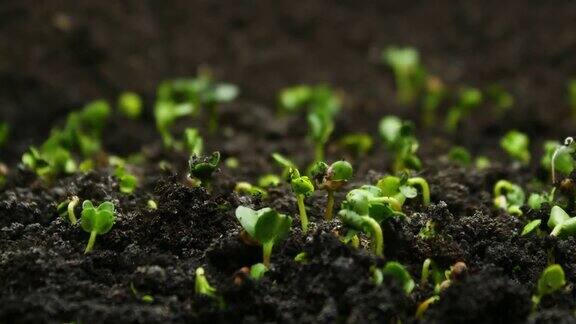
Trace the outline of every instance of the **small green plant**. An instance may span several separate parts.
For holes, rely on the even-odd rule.
[[[237,182],[234,191],[240,194],[245,194],[256,197],[262,198],[266,198],[267,196],[267,192],[263,189],[257,186],[255,186],[247,182],[241,181],[243,182]]]
[[[248,235],[253,239],[262,245],[263,251],[263,264],[267,267],[269,267],[272,252],[274,245],[282,241],[288,235],[292,223],[292,219],[269,208],[264,208],[256,211],[244,206],[239,206],[235,212],[236,217]]]
[[[353,134],[349,134],[341,138],[339,142],[340,146],[345,150],[352,152],[355,156],[359,157],[363,157],[372,149],[373,145],[373,141],[371,136],[367,134],[361,133],[357,133]]]
[[[334,191],[341,189],[352,177],[353,173],[352,165],[346,161],[338,161],[328,165],[324,162],[318,162],[312,167],[311,174],[315,182],[318,189],[327,191],[327,204],[325,212],[325,219],[330,221],[333,217],[334,197]]]
[[[531,193],[528,199],[527,204],[531,209],[536,210],[540,210],[542,205],[542,204],[547,203],[551,204],[554,200],[555,188],[551,188],[553,189],[548,193],[549,192],[544,192],[539,194],[537,193]]]
[[[183,141],[183,145],[190,155],[194,155],[199,156],[203,154],[204,143],[202,138],[198,130],[194,128],[186,128],[184,132]]]
[[[282,169],[282,177],[286,179],[289,175],[291,169],[293,168],[297,168],[296,164],[293,161],[279,153],[276,152],[271,154],[271,155],[273,159]]]
[[[281,178],[278,176],[274,174],[266,174],[258,178],[258,186],[262,187],[263,188],[275,187],[279,186],[281,182]]]
[[[390,176],[386,176],[380,179],[377,184],[377,187],[381,189],[383,196],[392,197],[398,201],[400,205],[403,205],[406,199],[411,199],[416,197],[418,193],[418,190],[416,186],[420,187],[423,205],[427,207],[430,203],[430,190],[427,181],[421,177],[408,177],[405,173],[402,177]]]
[[[312,111],[307,115],[307,119],[309,126],[309,136],[312,141],[314,145],[314,152],[315,162],[322,161],[324,158],[324,148],[330,137],[333,131],[334,127],[334,122],[331,115],[327,114],[323,112]]]
[[[447,95],[447,91],[444,85],[440,79],[436,77],[432,76],[428,76],[426,80],[425,89],[422,101],[422,122],[424,126],[430,128],[436,124],[436,115],[438,108],[446,96]]]
[[[459,146],[455,146],[450,149],[450,150],[447,156],[449,160],[462,166],[467,167],[471,165],[472,163],[472,157],[469,151],[463,147]]]
[[[500,118],[508,111],[513,107],[515,101],[513,95],[501,86],[496,84],[489,86],[486,90],[486,96],[493,104],[495,109],[495,113],[498,118]]]
[[[303,233],[306,233],[308,229],[308,219],[304,200],[306,196],[310,195],[314,191],[314,187],[312,182],[308,176],[301,176],[299,171],[295,168],[291,168],[289,175],[289,182],[294,193],[296,197],[300,218],[301,226]]]
[[[403,265],[395,261],[388,261],[382,269],[374,268],[374,270],[377,274],[375,276],[375,284],[380,285],[385,278],[390,278],[398,282],[406,294],[410,294],[415,287],[415,283],[410,274]]]
[[[137,119],[140,117],[142,109],[142,100],[138,94],[134,92],[128,92],[124,92],[120,94],[117,105],[119,110],[121,114],[130,119]]]
[[[115,168],[114,173],[115,176],[118,180],[119,189],[121,193],[128,194],[132,193],[138,185],[138,180],[135,175],[131,174],[126,167],[126,161],[123,159],[115,156],[109,157],[109,164]]]
[[[67,150],[59,146],[44,146],[41,151],[31,146],[28,151],[22,155],[22,162],[24,166],[33,171],[41,178],[47,181],[53,181],[58,175],[65,174],[73,174],[77,169],[77,165],[70,152]]]
[[[421,162],[416,154],[419,144],[414,134],[414,125],[410,122],[401,120],[401,119],[395,116],[386,116],[380,121],[379,128],[379,132],[387,149],[391,151],[394,157],[393,168],[394,173],[409,169],[419,170],[421,167]]]
[[[501,139],[500,144],[506,153],[513,159],[520,162],[522,164],[528,164],[530,160],[529,139],[527,135],[515,130],[510,131]]]
[[[565,275],[563,270],[561,266],[557,264],[554,264],[547,267],[543,272],[538,280],[536,293],[532,296],[533,308],[535,312],[542,298],[546,295],[551,294],[563,288],[566,284]]]
[[[254,280],[259,280],[263,277],[265,273],[268,269],[263,263],[259,263],[252,265],[250,269],[250,277]]]
[[[114,205],[110,202],[103,202],[97,207],[95,207],[90,200],[85,200],[82,205],[82,210],[81,217],[82,221],[81,225],[84,231],[90,233],[90,237],[84,253],[86,254],[92,250],[96,240],[97,235],[107,234],[115,223],[115,210]]]
[[[505,210],[509,213],[515,215],[521,216],[523,213],[521,209],[525,202],[525,193],[521,187],[506,180],[499,180],[495,185],[493,190],[494,194],[494,205],[498,208]]]
[[[564,141],[563,145],[553,142],[545,142],[545,152],[541,162],[543,166],[551,171],[552,182],[556,184],[556,170],[564,174],[570,174],[574,169],[574,160],[572,155],[576,151],[574,145],[574,139],[571,137],[567,137]]]
[[[206,277],[204,269],[200,267],[196,269],[195,274],[195,293],[198,295],[202,295],[206,296],[219,299],[216,289],[211,286]]]
[[[539,219],[535,219],[525,225],[521,233],[521,236],[525,236],[529,234],[534,232],[538,232],[538,229],[541,224],[541,220]]]
[[[576,235],[576,217],[570,217],[561,207],[557,206],[553,206],[551,210],[549,219],[547,223],[548,227],[552,230],[550,234],[552,236],[563,238],[570,236]]]
[[[446,117],[445,126],[447,132],[452,133],[456,131],[462,119],[471,113],[471,111],[478,107],[482,102],[483,98],[482,94],[480,90],[476,88],[471,88],[470,87],[459,89],[457,103],[449,109],[448,113]]]
[[[60,216],[64,219],[68,219],[72,225],[76,225],[77,223],[77,218],[75,214],[75,209],[78,204],[80,200],[78,196],[73,196],[72,198],[68,199],[61,203],[57,206],[57,211]]]
[[[190,158],[189,163],[189,175],[195,179],[199,180],[202,186],[209,189],[211,185],[213,173],[217,170],[220,160],[220,153],[217,151],[211,154],[210,156],[200,157],[194,155]]]
[[[420,63],[420,57],[418,51],[411,47],[400,48],[398,47],[388,47],[383,51],[382,56],[383,62],[391,68],[394,74],[397,91],[397,98],[399,103],[404,104],[410,104],[414,102],[423,84],[424,78],[424,70]]]

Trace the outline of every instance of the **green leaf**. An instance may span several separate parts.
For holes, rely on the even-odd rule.
[[[457,163],[463,166],[470,166],[472,162],[472,158],[470,153],[469,152],[469,151],[464,148],[459,146],[455,146],[449,151],[448,155],[448,159],[453,162]]]
[[[285,157],[279,153],[272,153],[272,158],[281,166],[286,169],[293,168],[295,168],[296,167],[294,163],[289,159]]]
[[[328,170],[329,178],[334,181],[348,181],[352,178],[353,170],[352,166],[349,162],[345,161],[337,161],[332,164]]]
[[[420,57],[418,51],[411,47],[407,47],[403,48],[397,47],[392,46],[385,49],[382,54],[383,61],[390,66],[394,70],[399,72],[397,73],[407,73],[416,70],[418,66],[420,61]]]
[[[88,200],[83,202],[83,209],[81,215],[82,222],[81,227],[87,232],[95,232],[98,234],[104,234],[108,232],[112,227],[115,221],[114,208],[113,204],[109,202],[105,202],[100,205],[97,209],[93,207],[92,203]]]
[[[559,150],[556,156],[555,161],[555,170],[563,174],[570,174],[574,169],[574,160],[571,154],[571,150]],[[563,147],[559,142],[555,141],[548,141],[544,143],[544,153],[541,159],[541,166],[547,170],[551,170],[551,166],[552,158],[557,149]]]
[[[192,156],[189,162],[189,166],[190,174],[194,177],[203,181],[210,179],[213,173],[217,169],[220,159],[220,153],[217,151],[212,153],[212,155],[208,157],[200,158],[196,156]]]
[[[141,115],[142,107],[142,100],[138,94],[134,92],[123,92],[118,99],[118,106],[119,110],[122,114],[128,118],[133,119],[137,119]]]
[[[382,195],[385,196],[391,197],[397,194],[400,190],[401,180],[399,177],[391,176],[386,176],[382,178],[377,182],[377,187],[381,189],[382,191]]]
[[[379,127],[379,131],[385,143],[390,144],[395,143],[401,135],[401,130],[403,125],[401,119],[395,116],[385,116],[380,122]]]
[[[417,190],[415,187],[406,185],[403,185],[399,187],[400,192],[407,198],[415,198],[417,195]]]
[[[247,207],[239,206],[235,212],[236,217],[244,229],[251,237],[255,238],[256,232],[255,228],[258,218],[257,212]]]
[[[550,229],[554,229],[556,226],[561,224],[565,221],[569,219],[570,217],[561,207],[557,206],[553,206],[550,213],[550,217],[547,223],[547,225]]]
[[[293,112],[305,106],[311,99],[312,90],[309,86],[301,85],[288,88],[282,89],[279,97],[280,105],[282,109],[289,112]]]
[[[351,134],[347,135],[340,139],[340,145],[346,149],[350,150],[354,152],[359,156],[363,156],[369,152],[373,146],[373,140],[371,136],[367,134],[359,133],[357,134]]]
[[[268,270],[266,266],[262,263],[258,263],[251,266],[250,273],[250,277],[255,280],[258,280],[262,278],[267,270]]]
[[[525,164],[530,161],[529,142],[528,136],[523,133],[519,132],[515,130],[511,130],[501,139],[500,143],[501,147],[507,152],[510,157],[521,162]]]
[[[305,176],[301,176],[299,177],[291,178],[290,182],[293,190],[295,193],[304,195],[308,195],[314,191],[314,187],[312,182],[309,177]]]
[[[524,227],[522,231],[521,236],[524,236],[529,234],[535,231],[540,226],[541,222],[541,220],[539,219],[537,219],[530,222],[526,225]]]
[[[397,262],[391,261],[387,262],[382,271],[383,278],[390,277],[399,282],[404,290],[406,294],[410,294],[415,287],[415,283],[410,274],[405,268],[402,264]]]
[[[557,264],[555,264],[547,267],[543,272],[541,276],[538,281],[537,290],[537,294],[540,296],[550,294],[560,289],[566,285],[565,277],[564,272],[561,266]]]

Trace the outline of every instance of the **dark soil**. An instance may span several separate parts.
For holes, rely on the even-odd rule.
[[[557,240],[519,235],[527,219],[547,219],[548,207],[519,219],[493,207],[491,191],[496,180],[507,179],[527,186],[535,176],[548,180],[537,164],[542,141],[573,135],[573,120],[567,118],[566,81],[576,74],[576,3],[572,1],[385,1],[360,4],[356,1],[82,1],[43,1],[10,0],[0,3],[0,79],[0,118],[13,126],[9,143],[0,150],[0,160],[9,167],[8,183],[0,191],[0,323],[78,322],[161,322],[412,323],[417,305],[432,295],[432,287],[418,285],[409,297],[392,281],[376,286],[370,281],[370,267],[392,259],[403,263],[418,282],[423,260],[430,257],[444,268],[462,260],[468,267],[468,276],[453,283],[430,308],[421,322],[442,323],[575,323],[576,239]],[[280,88],[298,83],[330,83],[346,94],[345,110],[338,117],[333,143],[345,133],[364,131],[376,136],[378,120],[387,113],[418,120],[418,110],[395,104],[392,74],[379,63],[379,50],[394,43],[418,47],[427,68],[454,89],[467,84],[484,88],[496,82],[515,94],[516,108],[502,118],[494,117],[489,102],[467,119],[458,134],[450,137],[437,128],[418,131],[424,163],[422,174],[431,184],[433,204],[426,208],[414,200],[406,206],[408,221],[391,221],[384,226],[385,259],[376,258],[366,249],[355,249],[341,243],[335,233],[341,230],[339,222],[327,223],[321,220],[325,199],[319,192],[307,200],[313,229],[303,237],[296,218],[289,239],[275,248],[271,269],[261,281],[246,280],[239,286],[232,280],[239,269],[261,261],[261,249],[243,244],[233,210],[239,205],[271,207],[290,215],[297,215],[296,202],[286,184],[271,190],[264,201],[237,196],[232,190],[236,181],[255,181],[262,173],[279,171],[268,158],[275,150],[285,153],[302,166],[311,161],[303,116],[276,119],[276,94]],[[113,99],[121,90],[137,90],[147,101],[143,120],[131,121],[114,115],[103,137],[106,152],[123,156],[143,151],[147,162],[135,167],[141,184],[132,195],[120,194],[112,170],[104,168],[85,174],[65,177],[48,186],[17,164],[29,145],[41,143],[54,125],[61,125],[67,113],[96,98]],[[238,84],[242,92],[238,100],[221,108],[221,120],[226,131],[214,136],[205,135],[207,150],[220,150],[224,158],[237,157],[241,163],[239,169],[220,168],[212,192],[185,186],[186,156],[162,150],[151,113],[155,88],[163,79],[193,75],[201,65],[210,66],[218,78]],[[67,223],[55,213],[57,203],[73,195],[98,202],[109,200],[117,206],[117,222],[109,233],[98,238],[94,252],[84,255],[88,234]],[[328,145],[328,159],[350,158],[356,170],[355,180],[344,189],[376,180],[390,169],[390,157],[379,142],[366,158],[354,159],[334,144]],[[536,313],[531,313],[531,294],[551,255],[564,268],[569,284],[567,290],[545,297]],[[530,167],[516,168],[497,147],[500,136],[512,127],[527,133],[532,140],[533,160]],[[453,144],[464,145],[474,154],[487,154],[494,166],[482,171],[460,167],[441,158]],[[194,270],[201,265],[225,302],[225,308],[212,299],[194,295]],[[426,240],[418,232],[432,219],[437,225],[438,235]],[[309,262],[297,263],[292,258],[305,250]],[[150,210],[145,203],[152,198],[158,203],[158,210]],[[158,167],[163,159],[173,164],[167,172]],[[186,121],[204,130],[204,119]],[[154,297],[152,304],[140,300],[145,293]]]

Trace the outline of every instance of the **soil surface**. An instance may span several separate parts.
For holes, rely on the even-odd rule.
[[[350,0],[328,1],[82,1],[53,1],[7,0],[0,3],[0,81],[0,118],[13,126],[8,143],[0,149],[0,160],[8,166],[8,181],[0,191],[0,323],[194,322],[373,323],[575,323],[576,240],[519,235],[528,219],[548,219],[549,206],[519,218],[494,208],[491,192],[496,180],[508,179],[531,189],[534,177],[547,184],[548,177],[538,164],[543,141],[575,134],[566,96],[566,80],[576,75],[576,1],[384,1],[365,3]],[[327,151],[328,161],[346,158],[355,166],[355,179],[336,195],[338,207],[346,191],[365,183],[372,183],[391,169],[390,155],[378,140],[367,157],[356,158],[336,145],[338,139],[349,132],[365,132],[377,139],[377,122],[388,113],[419,121],[419,109],[397,105],[392,74],[380,62],[380,50],[391,45],[410,45],[419,49],[425,66],[453,89],[468,85],[484,89],[497,83],[515,95],[514,109],[498,117],[489,101],[474,112],[455,135],[445,134],[440,127],[418,130],[424,167],[421,173],[431,184],[432,205],[426,207],[412,199],[405,206],[407,221],[393,220],[384,224],[385,258],[375,258],[368,249],[344,245],[335,234],[342,231],[339,221],[327,223],[322,218],[326,198],[319,192],[307,199],[312,231],[303,236],[296,216],[289,238],[274,249],[271,268],[260,281],[233,282],[237,270],[261,261],[261,248],[246,245],[240,238],[241,228],[233,214],[236,206],[271,207],[289,215],[297,216],[296,200],[287,184],[271,189],[266,200],[240,196],[232,191],[237,181],[255,182],[262,173],[279,172],[269,155],[279,150],[303,166],[312,160],[304,116],[276,117],[276,95],[281,88],[300,83],[327,83],[341,90],[346,100]],[[146,160],[133,167],[140,184],[133,194],[122,194],[110,168],[64,177],[48,185],[18,164],[27,147],[40,144],[54,126],[61,125],[68,113],[99,97],[114,101],[120,91],[135,90],[146,98],[143,118],[134,122],[115,114],[109,122],[103,140],[106,153],[125,156],[143,151]],[[184,121],[201,129],[208,151],[219,150],[225,158],[236,157],[241,165],[233,170],[222,164],[211,192],[185,185],[187,155],[164,151],[151,114],[156,87],[164,79],[194,75],[202,67],[208,66],[219,79],[238,84],[242,96],[220,109],[223,132],[209,137],[204,117]],[[465,262],[469,272],[447,288],[419,321],[415,316],[416,307],[434,293],[430,285],[419,285],[407,296],[394,280],[377,286],[372,283],[370,268],[392,259],[404,264],[418,283],[424,259],[431,258],[445,269],[459,260]],[[73,195],[98,202],[112,201],[117,208],[117,221],[110,232],[98,238],[93,253],[83,254],[88,234],[64,221],[55,211],[58,203]],[[531,311],[531,299],[539,276],[551,257],[565,269],[568,288],[544,298],[535,313]],[[513,127],[530,135],[533,158],[530,166],[518,167],[498,148],[500,136]],[[493,165],[483,170],[458,166],[442,158],[452,145],[463,145],[475,155],[488,155]],[[224,303],[194,294],[194,270],[202,265]],[[430,220],[436,223],[437,235],[427,239],[418,234]],[[295,255],[306,251],[307,262],[294,262]],[[147,208],[148,199],[155,199],[159,209]],[[151,303],[141,300],[145,294],[154,297]],[[159,167],[159,161],[167,161],[171,167]]]

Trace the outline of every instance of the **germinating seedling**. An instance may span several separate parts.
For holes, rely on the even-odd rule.
[[[110,202],[103,202],[97,207],[95,207],[90,200],[85,200],[82,205],[83,209],[81,215],[82,222],[81,225],[84,231],[90,233],[90,237],[84,253],[92,251],[97,235],[101,235],[110,231],[115,221],[115,210],[114,205]]]
[[[547,223],[548,227],[552,230],[550,234],[552,236],[563,238],[570,236],[576,235],[576,217],[570,217],[561,207],[557,206],[553,206],[551,210],[549,219]]]
[[[439,78],[432,76],[428,76],[426,80],[425,86],[425,90],[424,95],[422,101],[422,122],[424,126],[429,128],[436,124],[436,113],[438,108],[446,96],[447,92],[446,88],[443,83]]]
[[[272,251],[275,244],[283,240],[288,234],[292,223],[292,219],[269,208],[264,208],[256,211],[244,206],[239,206],[235,213],[236,217],[248,235],[262,245],[263,251],[263,264],[269,268]]]
[[[465,117],[470,114],[471,111],[479,106],[482,102],[483,98],[482,94],[480,90],[475,88],[464,88],[459,91],[458,96],[457,104],[450,108],[446,117],[445,126],[446,130],[450,133],[455,132],[461,120]]]
[[[57,211],[60,216],[65,219],[68,219],[72,225],[76,225],[77,223],[77,218],[75,214],[75,209],[78,204],[80,200],[78,196],[73,196],[72,198],[65,201],[61,203],[57,206]]]
[[[134,92],[123,92],[118,99],[118,108],[121,114],[131,119],[137,119],[140,117],[142,109],[142,100],[138,94]]]
[[[206,188],[210,188],[213,173],[217,170],[220,160],[220,153],[217,151],[212,153],[212,155],[207,157],[199,157],[194,155],[190,158],[189,163],[189,175],[194,178],[200,180],[202,186]]]
[[[556,147],[550,159],[550,166],[552,181],[554,184],[556,181],[556,175],[555,171],[558,170],[564,173],[570,173],[574,168],[574,161],[572,155],[575,151],[574,143],[574,139],[571,137],[567,137],[564,141],[564,145]]]
[[[424,77],[424,71],[420,63],[420,57],[418,51],[411,47],[400,48],[398,47],[389,47],[383,51],[382,56],[383,61],[391,68],[394,74],[397,91],[397,97],[399,102],[403,104],[408,104],[413,103],[423,83]]]
[[[507,133],[500,141],[500,145],[511,158],[523,164],[528,164],[530,160],[529,139],[527,135],[516,130],[512,130]]]
[[[401,119],[395,116],[386,116],[380,121],[379,128],[379,132],[387,149],[391,151],[394,156],[393,169],[394,172],[399,172],[403,170],[410,169],[419,170],[421,167],[421,162],[416,154],[419,144],[414,134],[414,125],[410,122],[401,120]]]
[[[494,205],[499,208],[507,211],[508,213],[519,216],[523,214],[521,208],[524,204],[525,200],[525,193],[521,187],[506,180],[499,180],[494,187]]]
[[[373,145],[373,140],[371,136],[367,134],[361,133],[357,133],[353,134],[349,134],[340,139],[339,143],[342,148],[348,151],[353,152],[354,155],[358,157],[363,157],[372,149]]]
[[[382,269],[374,268],[375,285],[381,285],[384,279],[389,278],[398,282],[406,294],[410,294],[415,287],[415,283],[410,274],[403,265],[397,262],[393,261],[388,261]]]
[[[273,159],[282,169],[282,177],[284,178],[288,178],[291,169],[296,168],[297,168],[296,164],[293,161],[279,153],[276,152],[271,154],[271,155]]]
[[[325,212],[325,220],[332,220],[333,216],[334,196],[334,191],[341,189],[352,177],[353,173],[353,169],[350,163],[346,161],[337,161],[330,165],[323,162],[317,162],[313,167],[311,171],[312,178],[314,179],[318,189],[327,191],[327,204]]]
[[[419,187],[421,192],[423,205],[427,207],[430,203],[430,190],[427,181],[421,177],[408,177],[405,173],[402,177],[390,176],[386,176],[380,179],[376,186],[382,190],[382,195],[394,198],[401,205],[403,205],[406,199],[411,199],[416,197],[418,193],[417,187]]]
[[[535,312],[542,298],[546,295],[551,294],[563,288],[566,284],[565,275],[563,270],[561,266],[557,264],[554,264],[547,267],[543,272],[538,280],[536,293],[532,296],[533,308]]]
[[[183,144],[185,148],[191,156],[199,156],[203,154],[204,142],[198,130],[194,128],[186,128],[184,132],[183,140]]]
[[[308,176],[301,176],[299,171],[295,168],[291,168],[289,175],[289,182],[294,193],[296,197],[300,218],[301,226],[303,233],[306,233],[308,229],[308,219],[304,199],[312,193],[314,192],[314,187],[312,182]]]
[[[248,182],[237,182],[234,191],[242,195],[242,194],[246,194],[254,197],[263,198],[267,198],[267,191],[257,186],[253,185]]]
[[[206,277],[204,269],[200,267],[196,269],[195,274],[195,292],[197,295],[201,295],[208,296],[214,298],[218,298],[216,289],[211,286]]]

